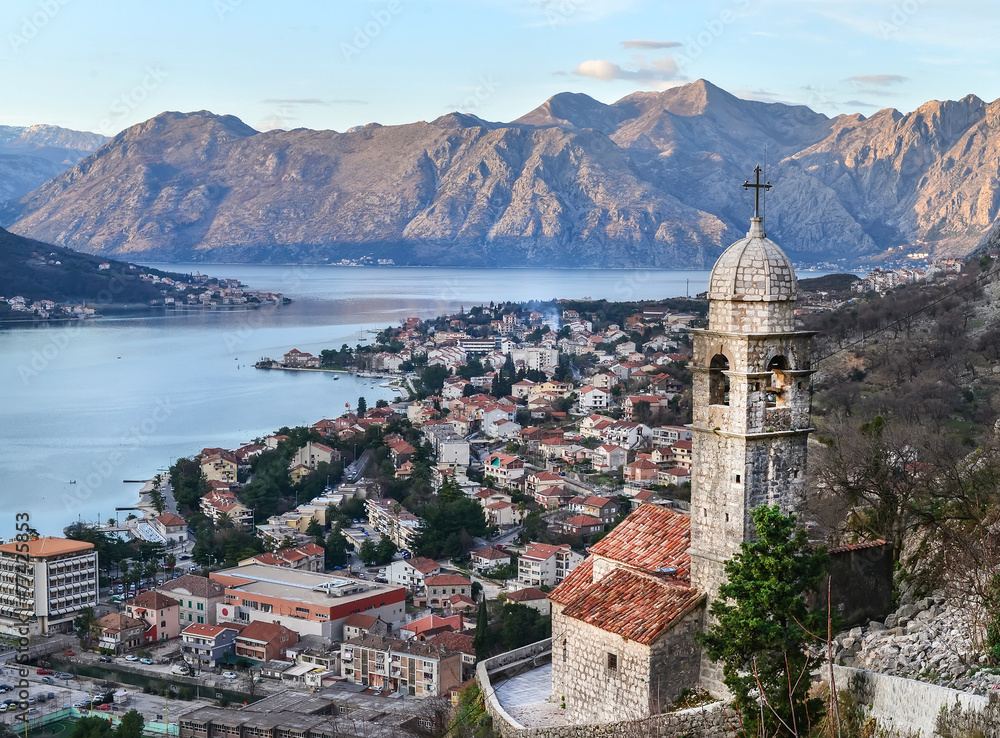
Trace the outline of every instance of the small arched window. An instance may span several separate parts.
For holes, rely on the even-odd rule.
[[[730,379],[725,373],[729,369],[729,362],[726,356],[722,354],[716,354],[711,361],[709,369],[709,403],[715,405],[729,405]]]

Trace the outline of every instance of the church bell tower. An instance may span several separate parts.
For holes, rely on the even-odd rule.
[[[731,245],[719,258],[709,278],[709,328],[694,332],[693,368],[693,468],[691,498],[691,585],[706,593],[710,604],[725,580],[724,563],[755,535],[751,511],[761,505],[778,505],[784,513],[797,511],[804,496],[808,436],[810,432],[810,392],[812,332],[796,331],[794,309],[799,291],[792,264],[779,246],[767,238],[759,200],[769,184],[760,182],[760,167],[755,169],[756,181],[743,186],[755,189],[755,210],[747,236]],[[720,671],[703,655],[702,685],[712,693],[724,693]]]

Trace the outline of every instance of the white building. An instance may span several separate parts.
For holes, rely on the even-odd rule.
[[[584,559],[583,555],[573,551],[567,544],[557,545],[530,543],[518,561],[518,583],[524,587],[539,587],[544,586],[553,587],[560,582]]]

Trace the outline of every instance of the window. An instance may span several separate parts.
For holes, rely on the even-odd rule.
[[[204,623],[204,619],[203,616],[198,616],[197,618],[197,622],[200,624]]]
[[[729,377],[724,373],[730,369],[729,361],[725,355],[721,354],[717,354],[711,359],[709,370],[709,403],[717,405],[729,405],[729,398],[730,382]]]
[[[607,653],[607,667],[608,671],[616,672],[618,668],[618,661],[617,654],[611,653]]]
[[[199,602],[197,605],[197,609],[200,610],[204,610],[204,603]]]
[[[741,481],[741,475],[736,473],[735,478],[736,483],[740,483]]]

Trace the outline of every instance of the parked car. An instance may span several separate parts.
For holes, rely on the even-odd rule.
[[[132,654],[129,654],[125,656],[125,660],[131,662],[135,662],[140,661],[138,657]]]
[[[98,706],[97,709],[103,711],[109,711],[111,708],[109,704],[105,703]]]
[[[53,685],[56,683],[54,679],[50,676],[45,676],[47,677],[43,677],[42,681],[47,684],[51,684]]]
[[[46,701],[46,694],[44,693],[39,693],[36,697],[37,701],[41,703],[47,702]]]
[[[74,679],[75,675],[65,672],[59,672],[55,674],[55,678],[62,680],[67,680]]]
[[[222,677],[227,679],[234,680],[238,678],[237,675],[233,672],[229,671],[225,671],[222,673]]]
[[[55,693],[50,691],[50,692],[47,693],[47,699],[51,700],[55,699]]]
[[[40,668],[36,670],[36,674],[41,675],[49,675],[53,674],[53,671],[49,669],[45,668]]]
[[[147,658],[143,658],[139,659],[140,663],[147,665],[153,665],[154,663],[153,659]]]
[[[113,661],[112,657],[106,656],[99,656],[99,661],[103,663],[112,663]]]

